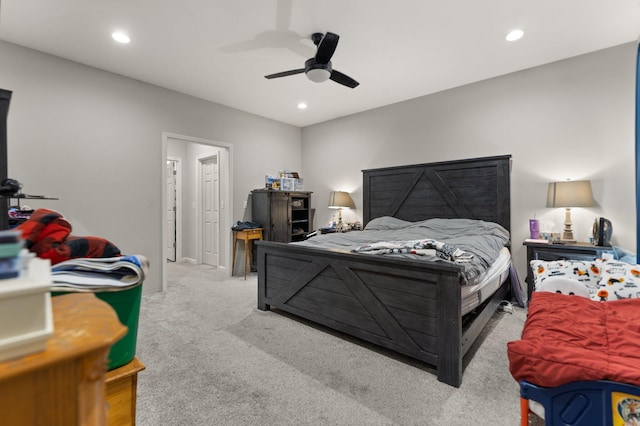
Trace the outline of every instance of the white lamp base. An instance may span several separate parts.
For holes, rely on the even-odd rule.
[[[570,208],[566,208],[565,214],[565,218],[564,229],[561,237],[561,241],[567,243],[576,243],[576,240],[573,235],[571,219]]]
[[[338,209],[338,221],[336,225],[335,231],[338,232],[345,232],[347,231],[347,227],[344,224],[342,220],[341,209]]]

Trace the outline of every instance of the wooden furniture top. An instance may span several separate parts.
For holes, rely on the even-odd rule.
[[[138,373],[146,368],[144,364],[135,356],[132,361],[122,366],[115,369],[111,370],[106,373],[105,380],[107,384],[118,380],[125,377]]]
[[[98,349],[111,346],[126,334],[127,328],[119,322],[117,315],[109,304],[99,299],[93,293],[74,293],[51,298],[54,314],[54,334],[47,340],[47,350],[0,363],[0,381],[4,380],[31,370],[45,368],[61,361],[77,357],[81,354],[89,353]]]

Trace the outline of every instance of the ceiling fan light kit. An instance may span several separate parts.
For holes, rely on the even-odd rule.
[[[315,57],[306,60],[304,68],[281,72],[265,76],[268,79],[278,78],[298,74],[305,73],[308,79],[319,84],[329,79],[347,87],[354,88],[360,84],[350,77],[336,70],[332,69],[331,59],[336,49],[339,39],[339,35],[329,32],[325,34],[319,33],[312,34],[311,39],[317,47],[317,51]]]
[[[324,64],[317,63],[313,57],[305,62],[305,73],[308,79],[314,82],[319,83],[323,82],[329,79],[331,75],[331,62]]]

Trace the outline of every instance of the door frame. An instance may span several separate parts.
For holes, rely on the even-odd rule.
[[[232,268],[228,266],[231,262],[232,239],[231,234],[234,192],[233,174],[233,145],[228,143],[220,142],[182,135],[169,132],[162,132],[162,157],[159,162],[162,177],[161,184],[161,207],[159,208],[161,216],[161,226],[164,227],[166,220],[166,213],[165,209],[166,201],[166,193],[165,189],[166,179],[166,169],[165,164],[167,157],[168,142],[170,138],[190,143],[204,144],[219,148],[220,152],[220,159],[221,165],[220,176],[220,180],[227,183],[221,185],[221,192],[224,190],[224,194],[221,193],[221,202],[225,207],[221,209],[220,222],[220,248],[224,247],[219,268],[226,270],[227,275],[230,275]],[[167,291],[166,267],[167,261],[162,261],[162,291]],[[162,236],[162,251],[164,260],[164,252],[166,244],[163,227],[160,231]]]

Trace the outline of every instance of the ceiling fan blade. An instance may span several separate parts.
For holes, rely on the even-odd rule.
[[[316,61],[320,63],[325,64],[329,62],[335,51],[340,37],[336,34],[329,32],[327,32],[319,43],[317,52],[315,56]]]
[[[270,79],[288,76],[303,73],[305,72],[305,68],[300,69],[292,70],[272,74],[265,76],[266,79]]]
[[[330,75],[330,79],[340,84],[344,85],[348,87],[353,88],[358,87],[359,83],[350,77],[336,70],[333,70]]]

